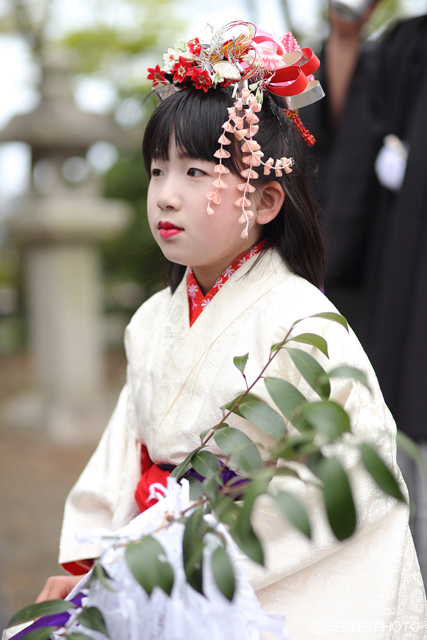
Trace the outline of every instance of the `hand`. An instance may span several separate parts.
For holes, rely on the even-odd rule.
[[[71,592],[74,587],[86,574],[76,576],[52,576],[48,578],[43,589],[37,598],[36,603],[44,602],[44,601],[56,599],[64,599]]]

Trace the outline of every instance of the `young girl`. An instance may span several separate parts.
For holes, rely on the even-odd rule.
[[[302,76],[306,96],[318,87],[308,84],[300,61],[296,68],[283,49],[293,49],[289,34],[282,41],[251,27],[241,28],[233,39],[220,30],[215,47],[202,46],[197,39],[168,52],[166,70],[153,69],[150,74],[158,84],[178,89],[162,101],[147,124],[143,146],[144,163],[151,177],[148,195],[148,215],[152,233],[171,265],[169,287],[152,297],[137,311],[127,329],[125,339],[128,362],[127,382],[102,440],[67,500],[60,549],[60,563],[73,574],[82,574],[99,554],[97,546],[76,542],[75,533],[81,528],[104,527],[117,530],[149,505],[147,486],[163,478],[200,443],[199,433],[219,422],[222,406],[241,392],[242,380],[232,357],[250,352],[245,372],[249,381],[255,379],[267,361],[271,345],[283,339],[294,320],[335,309],[322,293],[323,253],[316,211],[306,189],[303,136],[311,142],[292,110],[285,112],[276,91],[298,92],[292,83]],[[302,478],[275,477],[272,489],[287,488],[303,500],[315,525],[314,541],[308,541],[260,498],[253,523],[266,551],[266,568],[249,566],[250,579],[264,610],[286,614],[292,640],[304,640],[325,636],[337,639],[423,638],[426,633],[425,597],[408,525],[408,508],[377,489],[351,448],[342,446],[342,460],[352,483],[359,520],[356,535],[345,542],[336,542],[326,524],[319,492],[306,468],[296,465]],[[322,319],[304,320],[304,330],[322,335],[328,342],[330,359],[307,347],[327,370],[343,363],[365,370],[373,392],[346,378],[332,382],[332,396],[351,416],[353,440],[372,443],[400,479],[395,460],[395,425],[383,401],[373,371],[354,334]],[[309,398],[314,395],[284,350],[269,366],[268,374],[289,380]],[[39,600],[65,596],[78,578],[50,578]],[[240,416],[231,415],[229,423],[266,447],[272,439]],[[271,405],[263,383],[258,382],[254,392]],[[208,448],[220,459],[224,456],[212,439]]]

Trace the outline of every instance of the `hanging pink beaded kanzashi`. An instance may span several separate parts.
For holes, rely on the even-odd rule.
[[[233,107],[228,108],[229,118],[222,126],[225,132],[234,134],[242,144],[241,149],[244,154],[241,161],[249,167],[240,172],[241,176],[245,178],[246,182],[239,184],[238,189],[243,193],[234,204],[242,210],[242,214],[238,220],[239,224],[245,224],[245,228],[241,234],[242,238],[248,238],[249,221],[254,215],[253,211],[247,208],[251,206],[251,202],[246,194],[255,192],[255,187],[250,184],[250,180],[259,178],[258,174],[252,167],[264,165],[264,175],[269,175],[273,168],[277,177],[281,177],[284,173],[291,173],[294,162],[293,158],[281,158],[276,160],[269,158],[266,163],[262,161],[263,154],[259,144],[252,138],[259,131],[259,119],[256,114],[263,108],[249,89],[242,89],[241,97],[236,100]],[[223,146],[231,144],[231,140],[223,133],[218,140],[221,146],[213,155],[220,160],[214,170],[219,175],[213,184],[216,190],[206,194],[208,201],[207,212],[210,217],[214,212],[212,205],[221,203],[220,191],[228,186],[220,177],[230,172],[222,163],[223,158],[230,158],[230,153]],[[244,111],[243,116],[238,116],[237,111]]]

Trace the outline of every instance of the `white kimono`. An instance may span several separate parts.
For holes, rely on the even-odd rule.
[[[140,445],[144,442],[153,462],[177,464],[200,443],[199,433],[222,419],[220,407],[244,389],[243,380],[232,358],[250,352],[245,374],[250,382],[256,378],[267,361],[271,345],[283,339],[293,321],[320,312],[336,310],[326,297],[307,281],[289,271],[275,252],[269,251],[260,259],[252,258],[230,277],[190,329],[186,277],[173,295],[168,288],[152,297],[138,310],[127,328],[125,340],[128,360],[127,382],[98,448],[67,499],[60,548],[60,563],[97,557],[100,549],[74,540],[76,530],[97,526],[118,529],[138,514],[134,492],[140,476]],[[372,395],[360,383],[345,379],[333,380],[331,397],[341,404],[351,416],[352,432],[347,445],[341,447],[342,460],[350,476],[358,514],[358,533],[345,543],[334,540],[325,518],[319,488],[292,477],[275,478],[270,487],[288,489],[304,500],[313,525],[314,538],[311,542],[286,522],[266,496],[260,499],[254,515],[254,525],[264,544],[266,569],[247,563],[251,581],[265,610],[285,614],[292,639],[331,638],[335,640],[379,640],[393,638],[409,640],[427,638],[425,595],[409,528],[407,507],[381,492],[363,468],[351,442],[365,440],[376,447],[401,481],[395,458],[395,424],[383,400],[373,370],[355,335],[331,321],[312,319],[299,324],[296,333],[311,332],[321,334],[328,343],[330,360],[313,348],[307,347],[327,371],[340,363],[358,367],[366,373],[373,391]],[[316,397],[283,350],[268,368],[267,374],[289,380],[307,397]],[[227,423],[244,431],[254,442],[269,444],[272,439],[245,420],[233,415]],[[262,382],[258,382],[253,392],[274,406]],[[208,448],[221,459],[221,452],[212,439]]]

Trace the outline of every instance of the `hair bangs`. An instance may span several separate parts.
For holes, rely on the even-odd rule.
[[[219,148],[218,138],[223,131],[222,126],[228,117],[227,108],[233,104],[229,91],[216,89],[206,92],[194,88],[179,91],[160,103],[148,122],[144,135],[143,146],[143,154],[146,171],[150,173],[152,159],[165,161],[169,160],[169,150],[171,138],[175,143],[180,156],[210,162],[216,162],[214,154]],[[232,154],[231,158],[225,160],[224,165],[234,173],[238,175],[239,169],[234,160]]]

